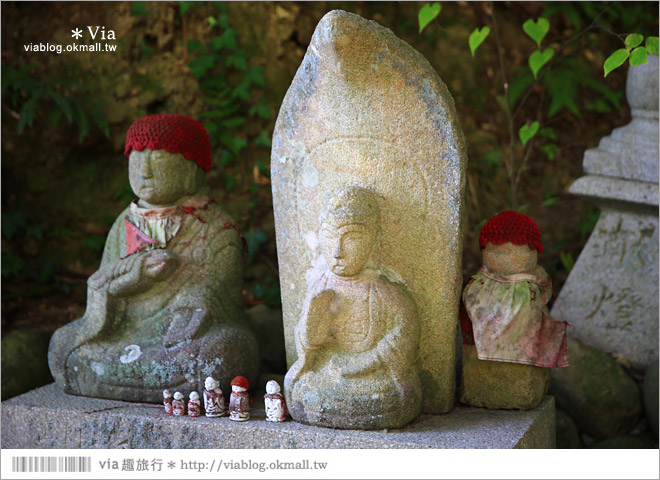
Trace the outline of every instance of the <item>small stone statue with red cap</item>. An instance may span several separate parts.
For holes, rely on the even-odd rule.
[[[540,228],[529,216],[513,211],[505,211],[491,218],[483,227],[479,241],[482,252],[483,265],[467,284],[462,294],[461,321],[463,336],[462,382],[460,390],[460,401],[469,405],[493,408],[524,409],[534,408],[543,398],[549,386],[549,368],[568,367],[566,329],[567,323],[550,317],[546,304],[552,296],[551,279],[542,267],[537,264],[539,254],[543,253]]]
[[[50,341],[49,366],[57,385],[67,393],[132,401],[161,402],[163,383],[178,391],[200,390],[210,368],[221,384],[228,384],[239,371],[251,379],[258,375],[259,352],[256,338],[245,320],[242,298],[244,239],[217,200],[208,194],[205,174],[211,169],[211,150],[209,137],[203,125],[195,119],[180,114],[159,114],[140,118],[128,128],[124,152],[128,159],[128,178],[136,198],[119,214],[108,235],[100,267],[87,281],[87,308],[83,317],[57,330]]]
[[[232,391],[229,405],[230,419],[236,421],[246,421],[250,419],[250,408],[251,398],[248,391],[249,387],[248,379],[242,376],[236,376],[231,383]]]

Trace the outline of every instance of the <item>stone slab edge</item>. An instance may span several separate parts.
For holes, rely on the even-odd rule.
[[[3,402],[1,410],[2,424],[2,448],[153,448],[157,449],[172,448],[319,448],[480,448],[555,448],[554,399],[547,396],[537,408],[527,411],[491,410],[458,406],[446,415],[424,415],[406,428],[388,431],[372,431],[338,430],[308,426],[293,421],[277,424],[266,422],[263,407],[263,392],[256,392],[251,421],[243,423],[233,422],[227,418],[209,418],[171,417],[164,415],[160,405],[133,403],[73,396],[63,393],[54,383]]]

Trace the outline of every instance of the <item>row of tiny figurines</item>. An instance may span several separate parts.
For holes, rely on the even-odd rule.
[[[231,381],[232,394],[231,393],[228,411],[230,420],[239,421],[246,421],[250,419],[250,404],[253,400],[248,391],[250,385],[246,377],[238,376]],[[163,391],[163,401],[165,413],[172,416],[186,416],[186,410],[189,417],[198,417],[201,413],[201,404],[198,392],[194,391],[189,394],[189,400],[186,408],[183,394],[177,391],[172,395],[171,391],[167,389]],[[269,380],[266,385],[266,393],[264,397],[266,420],[273,422],[284,422],[287,412],[284,398],[281,394],[280,385],[274,380]],[[205,417],[222,417],[227,415],[224,396],[217,380],[210,376],[205,379],[205,389],[203,392]]]

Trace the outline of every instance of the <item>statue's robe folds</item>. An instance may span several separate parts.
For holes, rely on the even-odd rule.
[[[463,301],[468,315],[471,321],[474,341],[479,359],[555,368],[569,366],[566,330],[567,322],[554,319],[550,316],[546,305],[552,294],[551,279],[541,266],[537,266],[534,274],[499,275],[484,266],[472,277],[463,293]]]
[[[66,393],[132,401],[161,402],[163,388],[185,391],[204,391],[204,379],[209,376],[219,379],[221,387],[228,388],[232,377],[243,375],[256,382],[259,358],[257,343],[253,333],[245,325],[242,300],[242,243],[238,232],[218,205],[199,197],[181,208],[175,206],[176,234],[160,249],[145,249],[128,254],[126,228],[136,207],[128,207],[116,220],[108,236],[100,269],[88,282],[88,300],[85,316],[55,331],[49,350],[49,366],[57,383]],[[140,278],[141,267],[148,255],[167,255],[173,261],[155,278]],[[131,259],[132,269],[123,267]],[[99,278],[115,278],[104,283]]]
[[[368,429],[399,428],[414,420],[422,411],[422,389],[418,371],[417,355],[420,329],[415,303],[404,288],[391,282],[375,271],[350,277],[340,277],[327,272],[314,284],[305,304],[301,320],[296,328],[296,341],[298,358],[285,377],[285,391],[289,412],[295,420],[315,425],[348,429]]]

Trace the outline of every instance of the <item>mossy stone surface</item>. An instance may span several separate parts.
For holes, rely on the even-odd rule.
[[[634,380],[611,358],[597,349],[586,345],[576,339],[568,337],[568,347],[571,364],[568,368],[552,369],[550,394],[556,397],[557,405],[568,413],[575,421],[579,429],[597,439],[603,439],[627,433],[634,428],[640,419],[643,411],[641,391]]]
[[[465,344],[462,351],[462,382],[460,387],[459,400],[463,403],[468,405],[496,409],[514,409],[527,410],[536,407],[544,397],[548,390],[550,374],[549,369],[535,366],[504,362],[478,360],[476,346]]]

